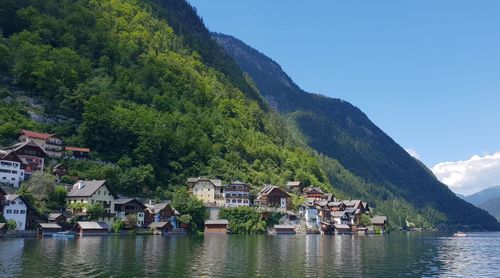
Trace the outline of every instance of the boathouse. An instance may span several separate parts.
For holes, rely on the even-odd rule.
[[[220,220],[206,220],[205,223],[205,231],[204,229],[205,234],[226,234],[227,232],[228,227],[229,223],[228,220],[222,219]]]

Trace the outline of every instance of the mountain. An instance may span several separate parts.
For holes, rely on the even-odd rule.
[[[496,228],[493,217],[467,203],[450,199],[448,190],[432,177],[419,162],[410,157],[378,128],[357,108],[345,102],[303,92],[289,79],[281,81],[270,78],[268,84],[277,86],[274,93],[263,90],[261,78],[246,74],[247,70],[212,38],[193,8],[184,0],[88,0],[70,1],[48,0],[1,0],[0,8],[0,145],[5,146],[14,143],[20,128],[59,134],[67,145],[89,147],[92,151],[92,160],[65,160],[71,177],[86,179],[106,179],[109,187],[118,194],[164,199],[172,197],[172,190],[185,184],[186,177],[203,175],[220,178],[225,181],[240,180],[254,185],[254,192],[263,183],[282,184],[289,180],[301,180],[307,185],[319,186],[341,198],[362,198],[370,201],[375,212],[387,215],[392,226],[404,226],[406,220],[422,227],[435,227],[440,224],[467,225],[471,228]],[[281,90],[286,82],[296,90],[296,94]],[[57,161],[47,163],[48,169]],[[276,70],[284,79],[286,74]]]
[[[481,191],[478,192],[471,195],[465,196],[464,199],[470,203],[475,205],[478,206],[486,202],[490,199],[498,197],[500,197],[500,186],[496,186],[494,187],[490,187]]]
[[[316,94],[311,94],[300,89],[275,61],[237,39],[228,35],[213,33],[214,38],[255,82],[262,95],[267,99],[273,108],[285,115],[292,121],[304,136],[309,146],[323,155],[340,163],[346,170],[370,184],[368,191],[364,185],[354,188],[350,185],[337,183],[339,174],[328,172],[333,187],[338,187],[341,191],[371,199],[378,207],[383,207],[383,203],[394,198],[400,198],[414,207],[423,215],[429,215],[428,210],[434,208],[444,215],[449,223],[458,224],[463,223],[495,226],[495,221],[489,215],[457,197],[443,184],[419,161],[408,155],[408,153],[368,119],[366,115],[356,107],[345,101]]]
[[[500,197],[497,196],[489,199],[483,203],[479,204],[478,207],[485,210],[492,215],[498,220],[500,221]]]

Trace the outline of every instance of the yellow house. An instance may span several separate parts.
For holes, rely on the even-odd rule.
[[[212,206],[224,206],[225,202],[224,197],[224,187],[222,184],[221,180],[215,179],[211,179],[204,177],[199,177],[197,178],[188,178],[187,182],[190,192],[198,199],[202,201],[205,205]]]
[[[115,211],[114,212],[115,203],[114,205],[115,198],[114,196],[105,184],[107,182],[104,180],[87,180],[83,181],[81,180],[74,184],[70,192],[67,194],[66,201],[68,208],[70,209],[71,204],[76,203],[81,203],[85,205],[90,204],[90,205],[99,203],[102,204],[105,210],[105,215],[97,220],[100,221],[106,222],[109,224],[113,223]],[[76,214],[79,216],[86,216],[86,208],[84,207]]]

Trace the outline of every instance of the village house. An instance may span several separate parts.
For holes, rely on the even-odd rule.
[[[37,226],[37,234],[43,237],[47,236],[51,236],[56,233],[60,232],[63,230],[61,226],[59,224],[55,223],[39,223]]]
[[[54,134],[41,133],[27,130],[22,130],[17,140],[21,142],[26,142],[33,141],[43,149],[47,153],[49,157],[54,158],[59,158],[62,156],[63,144],[62,140],[60,139]]]
[[[146,204],[145,215],[145,226],[149,226],[152,222],[165,222],[170,223],[174,228],[178,228],[177,217],[181,215],[178,211],[171,207],[167,201],[162,203],[154,204]]]
[[[23,197],[19,195],[15,194],[6,194],[5,198],[3,210],[3,216],[7,221],[11,220],[15,221],[17,225],[16,230],[24,230],[32,228],[33,216],[34,211]]]
[[[225,187],[224,192],[225,206],[229,207],[250,206],[250,189],[248,185],[242,182],[237,181],[230,184]]]
[[[32,174],[37,171],[43,172],[45,164],[45,160],[48,156],[44,149],[35,142],[31,140],[29,141],[16,143],[16,144],[10,147],[6,148],[0,152],[0,158],[1,160],[17,162],[20,163],[20,167],[24,172],[25,178],[29,177]]]
[[[282,189],[276,186],[267,185],[262,188],[257,197],[255,201],[254,200],[255,205],[260,206],[275,207],[283,209],[289,209],[291,204],[290,195]]]
[[[304,193],[306,198],[308,199],[312,199],[319,200],[327,197],[326,196],[326,195],[320,188],[316,187],[306,187],[308,188],[304,188],[302,192]]]
[[[1,160],[0,161],[0,183],[7,184],[11,185],[12,187],[17,188],[19,187],[21,181],[24,180],[24,171],[21,167],[21,163],[13,161]]]
[[[57,164],[52,168],[52,174],[56,176],[58,180],[59,181],[61,177],[68,175],[68,170],[67,166],[61,163]]]
[[[107,235],[110,228],[109,224],[105,222],[82,221],[81,221],[78,221],[73,228],[76,234],[80,236],[92,236],[103,235]]]
[[[115,197],[108,188],[105,180],[86,180],[84,181],[80,180],[74,184],[71,190],[67,195],[66,200],[68,210],[73,212],[78,218],[86,218],[86,207],[84,207],[78,211],[73,211],[71,207],[75,203],[81,203],[84,205],[91,205],[99,203],[102,204],[105,210],[105,215],[99,218],[99,221],[103,221],[109,223],[113,223],[115,212],[115,202],[114,204]]]
[[[287,190],[291,191],[289,192],[295,192],[293,193],[297,194],[302,192],[302,187],[303,187],[301,182],[299,181],[288,181],[286,185]]]
[[[351,219],[349,215],[344,211],[334,211],[330,213],[331,221],[334,224],[351,224]]]
[[[188,178],[187,182],[189,190],[195,197],[203,202],[207,206],[216,206],[221,207],[225,205],[224,194],[224,187],[221,180],[215,179],[209,179],[205,177],[200,177],[196,178]]]
[[[387,217],[385,216],[373,216],[375,217],[371,218],[372,225],[381,229],[381,231],[384,231],[386,229],[387,223]]]
[[[137,227],[144,227],[145,215],[146,206],[142,203],[136,199],[132,198],[124,198],[120,199],[115,199],[114,204],[114,209],[116,214],[116,218],[126,222],[128,221],[130,216],[137,218],[137,224],[136,222]],[[131,223],[126,223],[129,224]]]
[[[67,218],[65,214],[61,212],[55,212],[53,213],[49,213],[47,217],[47,222],[50,223],[54,223],[60,225],[61,227],[65,227],[67,224]]]
[[[71,147],[67,146],[69,147],[65,147],[65,155],[66,157],[70,157],[76,159],[88,159],[90,156],[90,150],[89,148],[75,147]]]
[[[282,224],[280,225],[274,225],[274,229],[276,234],[296,234],[295,227],[296,226],[290,225],[286,225]]]
[[[346,207],[344,203],[343,202],[333,201],[331,202],[329,202],[328,205],[329,208],[332,212],[337,211],[344,211]]]
[[[205,228],[204,230],[205,234],[226,234],[227,232],[228,227],[229,223],[228,220],[222,219],[218,219],[220,220],[206,220],[205,223]]]
[[[321,228],[321,222],[320,207],[312,203],[307,203],[302,205],[299,209],[301,213],[304,217],[306,225],[308,232],[314,232],[318,231],[319,232]]]
[[[172,231],[175,228],[168,222],[153,222],[149,224],[148,228],[152,230],[153,235],[165,235]]]

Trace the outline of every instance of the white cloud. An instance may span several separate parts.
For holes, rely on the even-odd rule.
[[[411,156],[417,159],[420,159],[420,156],[416,150],[411,148],[405,148],[405,149],[408,153]]]
[[[500,185],[500,151],[492,155],[486,155],[482,156],[476,155],[472,156],[469,160],[453,162],[443,162],[439,163],[432,168],[433,172],[440,181],[449,186],[452,191],[465,195],[469,195],[492,186],[496,186]]]

